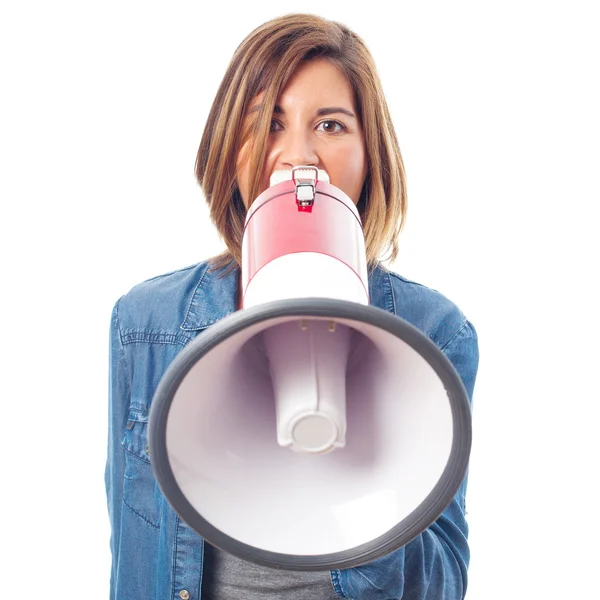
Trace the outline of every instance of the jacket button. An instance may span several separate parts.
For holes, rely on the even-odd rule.
[[[190,595],[188,591],[184,589],[179,592],[179,595],[182,600],[189,600],[190,596]]]

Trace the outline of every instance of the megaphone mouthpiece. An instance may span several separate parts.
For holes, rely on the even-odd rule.
[[[346,370],[350,344],[350,329],[345,326],[335,326],[334,321],[301,319],[272,327],[262,333],[269,363],[274,396],[277,427],[277,438],[279,445],[298,451],[319,454],[345,446],[346,418]]]

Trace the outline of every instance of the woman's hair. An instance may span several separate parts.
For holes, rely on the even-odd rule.
[[[236,181],[236,167],[240,148],[249,141],[250,199],[257,197],[266,154],[271,122],[276,101],[288,81],[304,60],[325,59],[338,67],[346,76],[354,92],[356,107],[364,135],[367,164],[367,176],[357,207],[363,223],[368,263],[372,263],[383,257],[394,261],[398,252],[398,239],[406,210],[406,187],[404,167],[397,139],[373,58],[361,38],[342,24],[307,14],[293,14],[270,20],[254,30],[240,45],[235,52],[215,97],[202,137],[195,164],[196,177],[209,204],[211,218],[229,249],[212,261],[216,268],[234,261],[241,265],[241,246],[246,210]],[[251,123],[247,123],[246,114],[253,100],[262,93],[261,109]]]

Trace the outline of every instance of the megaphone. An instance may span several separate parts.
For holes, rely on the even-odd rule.
[[[410,542],[434,522],[453,499],[466,473],[471,445],[471,416],[468,395],[453,365],[427,336],[402,318],[369,304],[368,272],[361,219],[353,202],[339,189],[329,183],[326,173],[312,167],[296,167],[291,171],[274,174],[270,187],[258,197],[247,212],[242,248],[242,308],[209,327],[180,352],[162,377],[151,404],[149,443],[155,475],[164,496],[181,518],[209,543],[243,559],[274,568],[311,571],[355,567],[374,560]]]

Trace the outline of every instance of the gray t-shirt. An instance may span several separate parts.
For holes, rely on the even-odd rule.
[[[329,572],[303,572],[279,570],[261,566],[241,559],[205,543],[205,566],[203,570],[202,600],[339,600],[339,596],[334,591]]]

